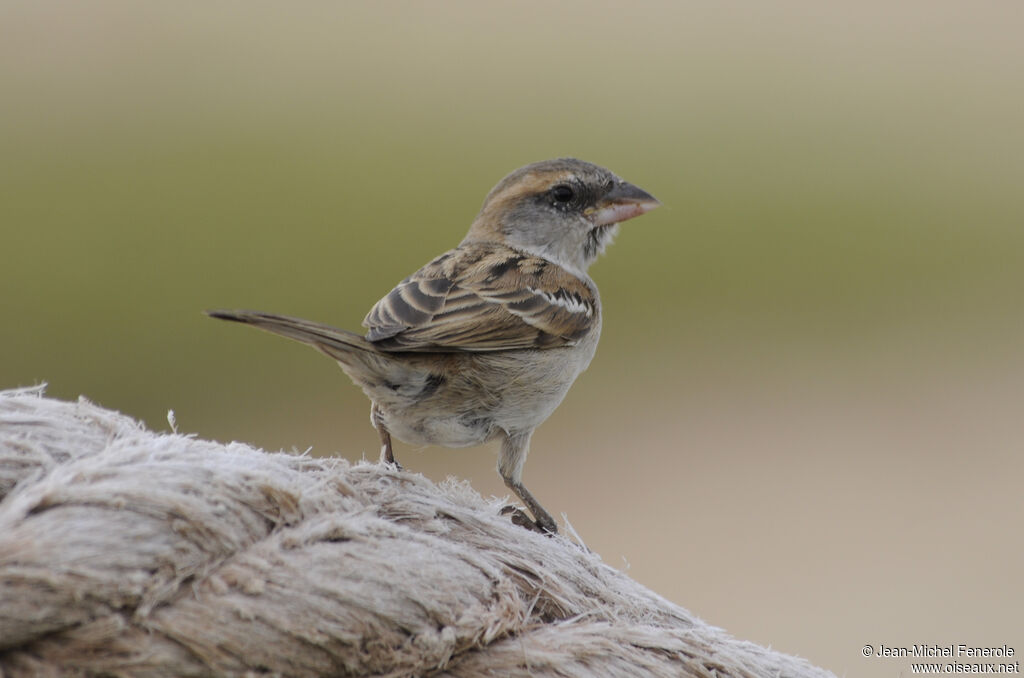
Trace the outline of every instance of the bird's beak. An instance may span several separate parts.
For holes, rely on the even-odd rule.
[[[596,206],[588,211],[586,215],[595,226],[603,226],[621,222],[641,215],[661,205],[659,201],[647,192],[632,184],[625,182],[619,182],[607,193],[603,196]]]

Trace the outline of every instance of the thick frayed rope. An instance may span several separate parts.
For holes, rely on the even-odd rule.
[[[832,675],[799,659],[731,638],[602,563],[596,555],[564,537],[546,537],[518,527],[499,514],[501,501],[486,502],[463,482],[435,484],[421,476],[373,464],[264,452],[239,443],[224,445],[183,435],[153,433],[132,419],[84,401],[70,403],[47,399],[38,388],[0,392],[0,676],[189,676],[265,674],[287,676],[359,675],[390,676],[781,676],[821,678]]]

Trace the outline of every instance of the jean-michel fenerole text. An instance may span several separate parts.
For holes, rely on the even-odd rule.
[[[879,645],[876,653],[876,657],[1012,657],[1016,654],[1014,648],[1006,645],[995,647],[974,647],[963,644],[940,645],[934,644],[916,644],[909,647],[900,647]]]

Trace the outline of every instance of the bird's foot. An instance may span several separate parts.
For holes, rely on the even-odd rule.
[[[403,466],[392,456],[388,459],[385,455],[381,455],[380,464],[390,469],[397,471],[403,471]]]
[[[547,526],[538,521],[533,520],[525,511],[515,506],[507,505],[500,510],[500,515],[509,516],[512,523],[523,528],[543,534],[557,534],[557,527],[553,524]]]

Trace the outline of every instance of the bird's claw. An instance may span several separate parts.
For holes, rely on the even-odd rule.
[[[503,506],[499,513],[504,516],[509,516],[512,523],[520,527],[542,534],[553,534],[553,532],[543,526],[537,521],[530,518],[526,512],[519,508],[511,505]]]

